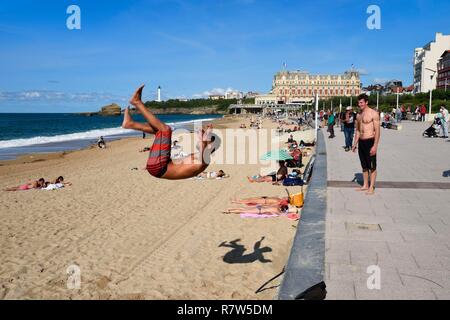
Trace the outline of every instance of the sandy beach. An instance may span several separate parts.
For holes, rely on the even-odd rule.
[[[286,196],[285,187],[264,183],[249,183],[246,177],[259,173],[260,164],[225,165],[212,163],[207,171],[223,169],[231,177],[223,180],[194,180],[170,181],[153,178],[144,169],[148,154],[137,151],[151,144],[152,139],[129,138],[111,142],[106,149],[90,148],[74,152],[45,155],[28,155],[13,161],[3,161],[0,165],[1,189],[42,177],[50,180],[62,175],[74,185],[59,190],[51,191],[36,190],[16,192],[0,192],[0,261],[0,299],[274,299],[281,277],[272,282],[261,293],[254,293],[258,288],[282,270],[287,260],[298,221],[293,221],[283,217],[260,219],[242,218],[238,215],[220,213],[232,205],[230,199],[259,196]],[[81,269],[81,289],[67,289],[67,267],[76,264]],[[240,123],[250,121],[240,118],[214,120],[215,128],[238,128]],[[264,128],[277,126],[268,120],[264,120]],[[300,191],[300,187],[289,187],[292,193]],[[235,248],[223,246],[234,240]],[[262,239],[259,249],[253,247]],[[302,161],[306,165],[308,157]]]

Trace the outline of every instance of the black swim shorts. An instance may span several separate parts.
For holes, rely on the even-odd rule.
[[[376,169],[376,155],[372,156],[370,155],[370,151],[371,149],[374,145],[375,140],[373,137],[372,139],[368,139],[364,140],[359,139],[358,146],[358,152],[361,164],[363,171],[368,171],[366,170],[375,171]]]

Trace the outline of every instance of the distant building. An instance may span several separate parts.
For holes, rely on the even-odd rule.
[[[385,83],[383,90],[383,94],[386,94],[399,93],[403,92],[403,84],[401,80],[391,80]]]
[[[313,75],[303,71],[281,71],[275,74],[272,86],[272,93],[276,96],[278,103],[294,103],[311,102],[317,92],[320,98],[327,98],[337,96],[353,96],[361,94],[361,85],[359,72],[352,70],[338,75]]]
[[[450,88],[450,50],[446,50],[441,56],[438,65],[437,88],[440,89],[445,89]]]
[[[366,93],[364,94],[371,95],[372,93],[376,94],[378,91],[381,95],[384,91],[384,86],[380,84],[373,84],[375,85],[370,85],[367,87],[362,88],[361,93]]]
[[[255,98],[255,104],[260,105],[274,105],[278,104],[278,100],[276,96],[272,94],[266,94],[262,95],[257,95]]]
[[[259,94],[260,93],[250,91],[244,94],[244,98],[254,98],[258,96]]]
[[[400,80],[390,80],[383,85],[379,84],[371,85],[367,87],[362,88],[362,92],[368,94],[366,95],[376,94],[377,92],[381,95],[395,94],[399,93],[400,94],[412,94],[414,89],[414,85],[411,85],[407,87],[404,87],[402,81]]]
[[[407,94],[413,94],[414,90],[414,85],[411,85],[405,88],[404,89],[404,93]]]
[[[216,94],[212,95],[209,95],[209,99],[214,100],[226,99],[225,98],[225,96],[223,95]]]
[[[161,102],[161,88],[162,87],[158,86],[157,93],[157,102]]]
[[[238,91],[227,91],[225,94],[225,99],[242,99],[243,97],[243,93]]]
[[[420,92],[424,93],[436,88],[436,76],[438,60],[439,60],[443,52],[450,49],[450,35],[444,35],[441,33],[436,33],[436,37],[435,40],[420,48],[416,48],[414,52],[414,93]]]

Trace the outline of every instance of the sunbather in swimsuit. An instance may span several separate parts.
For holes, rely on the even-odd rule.
[[[287,205],[281,205],[269,206],[257,205],[256,207],[236,208],[230,208],[225,211],[222,212],[228,214],[234,213],[235,214],[245,213],[264,214],[268,214],[279,215],[284,213],[288,214],[289,213],[297,213],[299,209],[291,207]]]
[[[4,189],[4,191],[24,191],[32,189],[37,189],[42,188],[45,184],[45,180],[42,178],[39,179],[39,180],[26,183],[16,187],[8,188]]]
[[[260,197],[241,199],[236,199],[231,201],[234,203],[244,204],[250,206],[254,206],[259,204],[264,205],[277,205],[288,204],[288,202],[287,198],[272,197],[268,197],[262,196],[264,197]]]

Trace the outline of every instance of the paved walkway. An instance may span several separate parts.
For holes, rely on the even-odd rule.
[[[450,141],[442,139],[427,139],[420,136],[429,124],[405,122],[401,131],[382,130],[377,162],[378,170],[378,181],[383,182],[373,196],[367,196],[354,190],[359,185],[350,183],[356,175],[359,179],[361,170],[357,153],[343,151],[344,138],[338,127],[336,131],[337,138],[331,140],[326,138],[328,174],[326,232],[325,278],[328,294],[326,299],[450,299],[450,174]],[[370,265],[378,265],[380,273],[380,289],[368,289],[367,280],[372,275],[366,272]],[[324,136],[328,136],[324,129]]]

